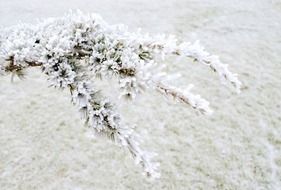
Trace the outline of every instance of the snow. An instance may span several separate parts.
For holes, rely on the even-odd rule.
[[[139,1],[128,0],[118,1],[102,0],[80,1],[76,0],[58,1],[13,0],[9,1],[0,0],[0,22],[2,27],[16,24],[20,21],[35,23],[37,19],[55,16],[61,16],[70,9],[80,9],[86,12],[95,12],[101,14],[108,23],[124,23],[132,30],[142,27],[144,32],[155,33],[171,33],[186,41],[200,40],[207,50],[218,55],[223,62],[228,64],[232,71],[239,74],[239,78],[243,84],[241,94],[237,95],[225,87],[220,87],[217,76],[201,65],[197,64],[188,65],[181,60],[174,64],[168,64],[167,72],[181,72],[183,78],[173,82],[177,85],[183,86],[192,82],[195,86],[194,91],[209,100],[214,115],[206,117],[198,116],[188,107],[177,104],[170,100],[165,101],[159,94],[149,91],[132,104],[125,102],[119,107],[123,115],[138,126],[137,130],[145,139],[145,146],[158,153],[157,158],[161,165],[161,180],[149,181],[139,173],[141,169],[136,167],[125,151],[102,140],[93,138],[90,129],[84,127],[76,110],[71,104],[68,92],[48,88],[46,79],[37,69],[30,69],[24,81],[17,80],[10,84],[10,77],[0,78],[0,189],[146,189],[279,189],[281,185],[281,119],[280,115],[281,79],[280,75],[281,69],[280,59],[281,51],[280,31],[281,27],[281,3],[277,1],[254,0],[244,1],[230,1],[226,0],[212,1],[171,0]]]

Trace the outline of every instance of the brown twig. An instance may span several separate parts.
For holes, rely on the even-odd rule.
[[[15,63],[14,56],[10,56],[10,58],[5,60],[9,62],[9,64],[5,67],[5,71],[8,72],[17,72],[22,70],[23,69],[25,68],[21,65],[16,65]],[[24,60],[26,61],[24,62],[28,64],[28,67],[34,67],[41,66],[44,64],[37,62]]]

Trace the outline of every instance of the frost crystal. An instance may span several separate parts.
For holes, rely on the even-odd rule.
[[[30,25],[24,24],[4,29],[0,33],[0,75],[11,73],[22,77],[24,68],[39,66],[47,76],[51,85],[58,88],[69,88],[71,95],[72,101],[78,108],[87,126],[91,127],[98,135],[105,136],[129,150],[136,162],[142,166],[146,175],[153,177],[159,177],[158,164],[152,161],[153,155],[142,150],[139,145],[139,140],[132,127],[128,127],[121,119],[120,115],[116,111],[113,104],[92,84],[92,79],[103,79],[115,77],[119,80],[120,96],[133,99],[140,93],[148,88],[156,89],[162,93],[190,106],[203,114],[208,114],[212,112],[207,101],[190,92],[190,88],[183,90],[166,84],[166,74],[161,71],[162,67],[159,63],[171,55],[188,57],[199,63],[207,65],[214,71],[218,73],[221,79],[228,81],[239,91],[241,84],[237,77],[228,70],[227,65],[222,64],[217,57],[209,54],[197,43],[193,44],[178,42],[174,36],[167,36],[163,35],[155,36],[143,35],[139,31],[135,33],[129,32],[123,25],[109,25],[97,15],[88,15],[78,12],[69,14],[61,18],[48,19],[36,25]]]

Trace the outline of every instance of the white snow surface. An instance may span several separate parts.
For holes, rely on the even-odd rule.
[[[190,108],[166,99],[154,92],[148,91],[133,102],[123,102],[118,108],[129,123],[136,123],[136,129],[144,138],[143,146],[147,149],[158,153],[157,160],[161,165],[161,176],[159,180],[151,181],[141,174],[141,169],[136,167],[127,152],[106,140],[93,137],[91,129],[84,127],[75,107],[71,106],[69,91],[62,91],[48,87],[45,76],[37,69],[30,69],[25,80],[16,80],[11,84],[10,76],[0,78],[0,190],[62,189],[71,190],[130,189],[134,190],[153,189],[215,189],[276,190],[281,189],[281,35],[281,0],[219,0],[215,1],[205,0],[196,1],[192,0],[66,0],[59,1],[51,0],[0,0],[0,27],[10,26],[21,22],[36,23],[38,19],[63,15],[70,9],[79,9],[84,12],[92,12],[100,14],[108,22],[113,24],[122,23],[128,25],[131,31],[140,27],[146,32],[154,34],[159,33],[174,34],[180,39],[187,41],[200,40],[209,52],[219,55],[223,62],[229,64],[230,70],[239,74],[239,79],[243,82],[242,92],[238,95],[232,90],[219,84],[219,80],[216,74],[210,72],[208,68],[194,63],[187,64],[185,60],[177,60],[177,64],[167,64],[167,72],[182,74],[182,78],[173,83],[181,88],[190,83],[195,84],[194,91],[209,101],[214,112],[211,116],[199,116]],[[105,91],[114,98],[109,88]]]

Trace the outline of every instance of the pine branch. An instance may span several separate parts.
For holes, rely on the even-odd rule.
[[[119,82],[120,96],[132,99],[148,88],[154,89],[165,95],[172,97],[180,102],[190,106],[204,115],[212,112],[207,101],[199,96],[191,93],[189,88],[185,90],[181,88],[173,87],[163,82],[170,77],[163,72],[161,63],[165,58],[172,55],[189,57],[200,63],[207,65],[223,79],[230,82],[239,92],[241,83],[237,78],[236,74],[231,74],[226,65],[221,63],[217,57],[209,54],[198,44],[180,43],[172,36],[151,36],[140,33],[128,32],[126,28],[120,25],[108,25],[97,15],[88,15],[79,12],[68,14],[61,18],[49,19],[35,25],[19,25],[0,31],[0,75],[12,73],[22,77],[24,69],[32,67],[40,67],[43,73],[47,75],[51,86],[62,89],[69,88],[73,104],[77,106],[87,126],[93,129],[98,135],[107,137],[128,150],[137,163],[142,166],[145,174],[152,177],[159,177],[158,164],[153,161],[153,155],[139,148],[140,140],[134,132],[130,124],[126,124],[118,113],[110,100],[102,95],[101,89],[95,89],[91,79],[105,79],[116,77]]]

